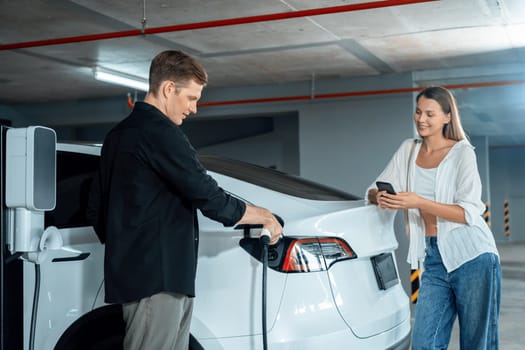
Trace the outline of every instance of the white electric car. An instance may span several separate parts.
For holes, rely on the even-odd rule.
[[[268,348],[272,350],[285,349],[317,350],[322,349],[407,349],[409,345],[410,323],[409,299],[399,282],[394,252],[397,247],[393,226],[394,214],[364,203],[362,199],[303,179],[246,163],[203,156],[202,162],[222,188],[238,198],[270,209],[284,220],[284,237],[279,244],[270,247],[268,256],[266,316]],[[55,210],[45,213],[45,226],[57,226],[63,238],[63,249],[48,251],[40,269],[38,298],[34,299],[35,279],[34,265],[28,262],[23,263],[23,326],[24,350],[31,340],[38,350],[58,349],[118,349],[122,341],[124,327],[119,306],[104,304],[103,271],[104,250],[91,227],[87,226],[84,216],[90,181],[98,165],[99,146],[57,144],[57,198]],[[191,329],[191,350],[254,350],[263,348],[262,317],[262,280],[263,266],[257,228],[227,228],[200,215],[200,241],[195,303]]]

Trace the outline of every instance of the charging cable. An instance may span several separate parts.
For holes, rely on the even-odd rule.
[[[38,306],[40,289],[40,264],[35,262],[35,284],[34,291],[33,304],[31,318],[30,334],[29,349],[32,350],[34,349],[34,343],[36,332],[36,322]]]
[[[263,345],[263,349],[266,350],[268,349],[267,340],[267,323],[266,314],[267,308],[266,304],[267,298],[267,280],[268,258],[268,249],[271,237],[271,234],[269,230],[263,227],[260,234],[260,241],[262,245],[262,260],[263,264],[262,287],[262,327]]]

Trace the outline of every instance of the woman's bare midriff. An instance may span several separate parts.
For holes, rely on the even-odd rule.
[[[437,217],[431,214],[421,212],[421,216],[424,222],[425,226],[425,235],[428,236],[437,236]]]

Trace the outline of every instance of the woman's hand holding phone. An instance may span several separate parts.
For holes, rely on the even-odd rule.
[[[391,183],[388,182],[378,181],[376,183],[378,190],[376,194],[376,200],[377,204],[380,208],[391,209],[384,200],[385,195],[384,192],[391,195],[396,195],[396,192],[393,187]]]
[[[379,191],[385,191],[390,194],[395,195],[396,193],[391,183],[387,182],[378,181],[377,180],[376,185]]]

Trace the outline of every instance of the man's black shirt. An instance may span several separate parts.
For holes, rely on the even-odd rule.
[[[102,242],[105,242],[105,280],[106,302],[127,303],[161,292],[170,292],[194,296],[198,243],[197,208],[206,216],[230,227],[239,221],[245,210],[245,203],[225,193],[209,175],[197,159],[196,152],[182,131],[160,111],[149,103],[137,102],[131,114],[108,133],[103,145],[98,176],[94,179],[89,203],[88,216]]]

